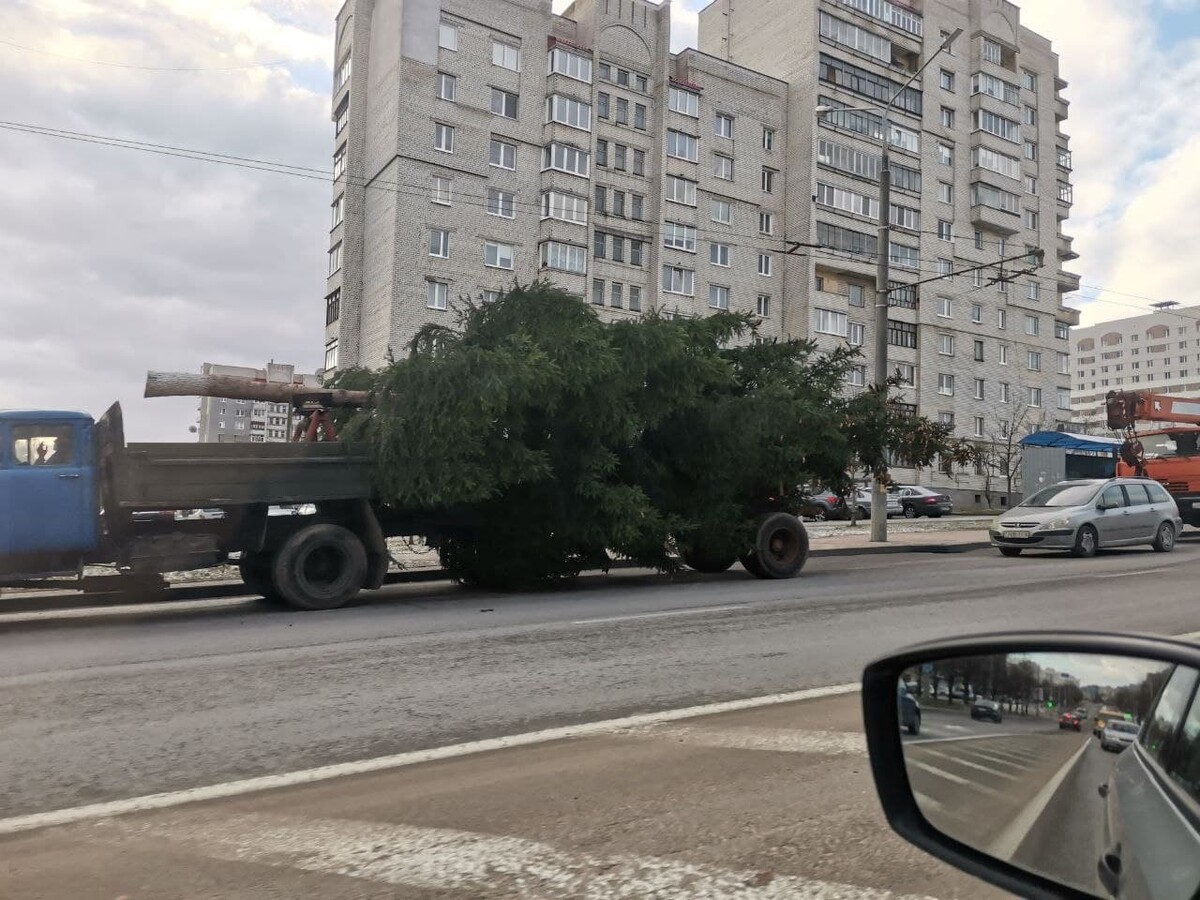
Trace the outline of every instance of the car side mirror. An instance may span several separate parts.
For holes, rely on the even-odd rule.
[[[1098,501],[1095,508],[1099,511],[1104,512],[1110,509],[1114,508],[1114,506],[1104,501]]]
[[[1085,703],[1119,705],[1126,714],[1144,719],[1177,665],[1200,671],[1200,645],[1162,639],[1087,633],[1014,633],[936,642],[911,648],[870,664],[864,672],[862,697],[867,745],[876,789],[890,826],[904,839],[949,864],[1024,898],[1090,897],[1107,895],[1098,879],[1108,808],[1097,800],[1094,777],[1117,766],[1125,754],[1142,754],[1140,746],[1102,748],[1086,729],[1081,733],[1058,722],[1061,713]],[[905,711],[896,699],[897,684],[911,682],[960,684],[988,700],[1000,702],[1002,724],[991,717],[965,718],[961,705],[941,701],[933,691],[922,702],[919,730],[906,729]],[[1182,854],[1192,858],[1143,860],[1142,867],[1166,864],[1179,869],[1182,896],[1193,896],[1200,887],[1200,854]],[[1096,835],[1095,853],[1081,853],[1075,836],[1090,831]],[[1100,793],[1111,797],[1122,789],[1112,780]],[[1122,850],[1127,866],[1136,846],[1126,842]]]

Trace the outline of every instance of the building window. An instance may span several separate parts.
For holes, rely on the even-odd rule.
[[[974,324],[981,324],[983,320],[982,310],[982,306],[978,304],[972,304],[970,308],[970,321]]]
[[[920,269],[920,248],[902,244],[892,241],[889,247],[889,258],[891,263],[899,267],[914,269]]]
[[[697,202],[696,195],[697,183],[680,177],[668,175],[665,179],[664,197],[667,201],[695,207]]]
[[[1029,300],[1036,301],[1040,299],[1040,283],[1036,281],[1032,281],[1027,284],[1027,297]]]
[[[583,275],[586,271],[586,247],[554,241],[546,241],[541,244],[539,249],[541,266],[547,268]],[[512,269],[511,247],[509,248],[508,266],[501,266]]]
[[[599,119],[608,119],[610,115],[610,108],[611,96],[606,92],[598,92],[596,100],[596,114]]]
[[[591,105],[582,101],[557,94],[552,94],[547,99],[547,122],[555,122],[586,131],[591,131]]]
[[[773,151],[775,140],[775,129],[764,127],[762,131],[762,148],[768,152]]]
[[[714,265],[725,267],[731,266],[730,257],[730,253],[731,249],[729,245],[720,243],[710,243],[710,262]]]
[[[623,308],[624,302],[624,285],[618,282],[611,282],[610,304],[612,308]]]
[[[510,219],[515,218],[515,196],[512,192],[501,190],[497,188],[488,188],[487,214]]]
[[[516,165],[517,146],[509,142],[493,138],[490,142],[489,149],[489,162],[491,166],[515,171]]]
[[[348,53],[339,66],[335,77],[334,90],[337,91],[349,81],[351,75],[352,65],[352,58]]]
[[[954,356],[954,336],[949,334],[938,334],[938,351],[939,355]]]
[[[1035,387],[1028,387],[1028,406],[1034,408],[1040,408],[1042,405],[1042,389]]]
[[[344,216],[345,199],[344,194],[340,194],[331,206],[331,213],[332,219],[331,228],[335,227],[342,223]]]
[[[647,107],[643,104],[635,104],[634,128],[640,130],[646,130],[647,126]]]
[[[768,294],[758,293],[756,303],[756,312],[759,317],[766,318],[770,317],[771,307],[771,296]]]
[[[628,308],[632,311],[641,311],[641,287],[637,285],[629,285]]]
[[[1026,174],[1025,176],[1025,186],[1027,194],[1036,195],[1038,192],[1038,180],[1036,176]]]
[[[498,41],[492,41],[492,59],[493,65],[514,71],[520,71],[520,48]]]
[[[453,180],[450,176],[436,175],[432,179],[432,195],[431,199],[433,203],[449,206],[452,202]]]
[[[1006,329],[1007,325],[1007,313],[1006,309],[1001,308],[997,310],[997,327],[1000,331]]]
[[[587,57],[560,47],[555,47],[549,54],[549,72],[564,75],[575,80],[590,84],[592,80],[592,60]]]
[[[326,326],[330,325],[337,321],[340,317],[340,287],[326,297]]]
[[[692,162],[698,162],[698,140],[695,136],[669,128],[667,134],[666,151],[668,156]]]
[[[848,318],[845,313],[833,310],[818,308],[814,308],[814,323],[813,330],[818,333],[833,335],[845,338],[848,334]]]
[[[693,226],[668,221],[663,224],[664,247],[694,252],[696,247],[696,241],[697,229]]]
[[[718,137],[733,139],[733,134],[734,118],[726,114],[717,113],[714,118],[714,134]]]
[[[770,235],[774,234],[773,219],[773,214],[768,212],[759,212],[759,234]]]
[[[1039,227],[1039,216],[1036,211],[1025,209],[1023,215],[1023,223],[1025,228],[1032,230],[1037,230]]]
[[[953,184],[944,182],[939,182],[938,191],[938,198],[940,202],[948,204],[953,204]]]
[[[972,206],[985,206],[1015,215],[1019,213],[1020,207],[1020,199],[1018,195],[982,182],[976,182],[970,185]],[[1003,247],[999,252],[1003,256]]]
[[[1035,315],[1025,315],[1025,334],[1032,336],[1037,336],[1040,331],[1040,319]]]
[[[954,396],[954,375],[951,374],[939,373],[938,378],[938,393],[947,396]]]
[[[592,280],[592,303],[603,307],[605,294],[605,282],[601,279],[596,278]]]
[[[347,146],[344,144],[336,150],[333,159],[333,178],[336,179],[345,173],[347,150]]]
[[[1069,339],[1069,324],[1061,322],[1055,322],[1055,337],[1058,339],[1065,340]],[[1138,351],[1134,350],[1134,354]]]
[[[615,101],[615,120],[618,125],[627,125],[628,121],[629,103],[627,99],[618,97]]]
[[[1025,89],[1036,92],[1037,88],[1037,75],[1031,71],[1023,69],[1022,72],[1022,87]]]
[[[543,169],[552,169],[584,177],[588,176],[589,160],[588,152],[572,146],[556,143],[552,143],[543,149]]]
[[[645,172],[645,152],[641,150],[635,149],[632,152],[632,173],[637,176],[644,176]]]
[[[848,343],[854,346],[862,346],[865,342],[865,325],[861,323],[849,322]]]
[[[894,102],[900,109],[919,116],[922,111],[922,92],[918,89],[906,87],[901,83],[846,62],[822,52],[819,58],[819,80],[872,99],[883,102]]]
[[[1038,151],[1037,142],[1025,141],[1024,146],[1024,157],[1028,160],[1036,160]]]
[[[631,266],[641,267],[643,260],[643,250],[644,242],[640,240],[630,239],[630,245],[629,262]]]
[[[488,241],[484,247],[484,266],[511,270],[514,266],[514,251],[511,245]]]
[[[453,153],[455,141],[455,127],[439,123],[435,123],[435,138],[434,145],[436,150],[447,153]]]
[[[1068,375],[1070,372],[1070,363],[1069,354],[1062,352],[1057,352],[1056,356],[1057,360],[1057,370],[1059,374]],[[1137,368],[1136,362],[1133,367]]]
[[[447,229],[430,229],[428,243],[428,255],[435,257],[448,258],[450,255],[450,233]]]
[[[758,274],[762,276],[769,277],[773,275],[773,258],[770,254],[760,253],[758,256]]]
[[[917,326],[911,323],[889,320],[888,325],[888,341],[890,345],[913,349],[917,349]]]
[[[734,163],[733,158],[719,154],[713,154],[713,173],[714,177],[724,180],[732,181],[734,177]]]
[[[985,399],[985,380],[981,378],[973,378],[974,388],[974,399],[981,401]]]
[[[556,191],[548,191],[542,194],[542,218],[552,218],[586,225],[588,209],[588,202],[585,198]]]
[[[442,310],[446,310],[448,305],[448,283],[431,280],[427,280],[427,307],[433,309]]]
[[[710,285],[709,292],[709,304],[710,308],[724,310],[728,310],[729,306],[729,288],[724,286]]]
[[[954,91],[955,81],[955,76],[953,72],[943,69],[940,72],[939,84],[942,89],[948,91]]]
[[[863,285],[851,283],[846,285],[846,293],[849,305],[860,308],[865,306],[865,294]]]
[[[454,75],[438,72],[438,83],[437,95],[439,99],[453,102],[456,98],[456,78]]]
[[[669,293],[693,296],[693,288],[694,272],[689,269],[665,265],[662,268],[662,289],[665,293]]]
[[[439,48],[453,51],[458,51],[458,27],[442,21],[439,25]]]
[[[939,240],[950,242],[954,241],[953,229],[953,225],[950,221],[944,220],[938,220],[937,227],[937,235]]]
[[[614,159],[613,168],[619,171],[625,171],[627,166],[627,162],[628,146],[621,144],[614,144]]]
[[[1027,369],[1030,371],[1041,371],[1041,353],[1038,351],[1027,351]]]
[[[491,91],[491,113],[511,119],[518,119],[518,95],[493,87]]]
[[[338,365],[338,340],[336,337],[331,339],[326,343],[324,369],[327,371],[336,369]],[[260,427],[262,427],[260,423],[253,423],[252,428],[256,424]]]
[[[943,143],[938,143],[938,158],[940,163],[946,165],[953,165],[953,146]]]
[[[699,118],[699,94],[674,86],[669,87],[668,104],[669,109],[695,118]]]
[[[938,303],[937,312],[937,317],[952,318],[952,298],[939,296],[937,299]]]
[[[985,169],[1018,181],[1021,177],[1021,163],[1017,157],[1007,155],[983,146],[972,147],[972,167]]]
[[[973,342],[973,355],[974,361],[981,362],[985,360],[984,349],[984,340],[975,339]]]
[[[1060,410],[1069,410],[1071,407],[1071,393],[1069,389],[1061,388],[1057,388],[1057,405]]]
[[[866,386],[866,367],[863,365],[854,365],[847,371],[846,378],[847,384],[851,387],[856,387],[860,388]]]
[[[954,128],[955,118],[954,110],[948,107],[940,107],[940,123],[942,127],[950,129]]]
[[[329,261],[328,274],[331,275],[338,271],[342,266],[342,243],[338,242],[328,251]]]
[[[713,221],[729,225],[731,222],[731,203],[727,200],[716,198],[711,198],[711,217]]]

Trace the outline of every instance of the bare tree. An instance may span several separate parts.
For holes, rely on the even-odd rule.
[[[1023,456],[1021,440],[1031,432],[1045,427],[1046,413],[1041,407],[1030,406],[1025,385],[1010,386],[1008,402],[995,402],[985,429],[984,441],[977,445],[984,483],[983,491],[989,508],[994,508],[993,500],[998,486],[1002,486],[1006,505],[1011,506],[1014,493],[1021,489],[1020,467]]]

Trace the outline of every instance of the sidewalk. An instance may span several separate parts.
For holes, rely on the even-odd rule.
[[[911,552],[943,553],[950,552],[964,552],[989,547],[987,525],[993,516],[955,516],[941,519],[919,520],[889,519],[886,543],[873,543],[869,540],[870,526],[866,521],[852,526],[848,523],[806,523],[813,555],[845,555]]]

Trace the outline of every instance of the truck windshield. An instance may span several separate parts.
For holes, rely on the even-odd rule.
[[[1018,505],[1022,507],[1070,507],[1083,505],[1089,503],[1096,495],[1099,486],[1093,483],[1079,484],[1061,484],[1043,489]]]

